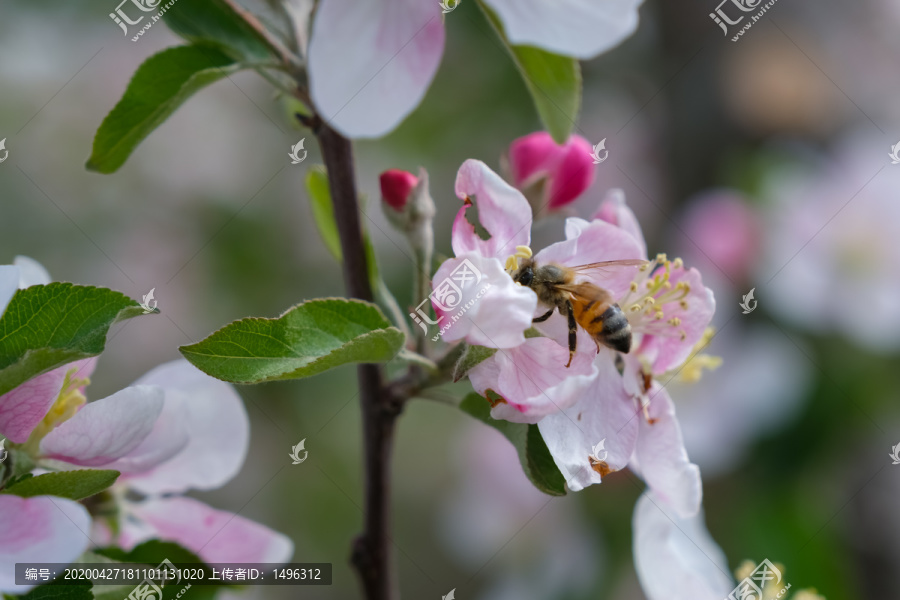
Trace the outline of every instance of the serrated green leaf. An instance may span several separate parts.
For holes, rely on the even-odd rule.
[[[117,471],[109,470],[84,469],[78,470],[49,473],[25,479],[21,479],[5,488],[2,493],[10,494],[25,498],[44,495],[57,496],[77,501],[97,494],[111,486],[121,474]]]
[[[189,41],[201,43],[213,43],[219,46],[224,53],[239,61],[261,62],[271,59],[277,55],[270,47],[264,38],[235,11],[231,3],[220,0],[178,0],[177,4],[163,15],[163,19],[172,31]]]
[[[7,393],[22,383],[42,373],[74,361],[99,355],[104,349],[108,330],[116,322],[143,314],[143,310],[138,302],[118,292],[107,289],[63,283],[52,283],[18,290],[0,319],[0,395]]]
[[[338,262],[342,262],[342,253],[329,186],[327,174],[323,166],[316,165],[309,170],[306,177],[306,184],[315,223],[326,247]]]
[[[458,382],[467,375],[470,370],[496,353],[497,349],[474,345],[471,345],[466,347],[462,355],[455,365],[453,373],[453,381]]]
[[[362,301],[335,298],[307,301],[292,308],[276,319],[248,318],[230,324],[198,343],[180,348],[183,355],[194,365],[211,376],[234,383],[259,383],[267,381],[304,378],[347,363],[380,363],[392,359],[404,344],[404,335],[389,322],[375,305]]]
[[[555,141],[560,144],[564,143],[570,136],[580,109],[582,90],[582,79],[579,61],[573,58],[559,55],[532,46],[517,46],[510,44],[497,17],[483,2],[478,2],[498,34],[520,72],[534,102],[542,122]]]
[[[476,393],[471,393],[464,398],[460,404],[461,410],[501,432],[516,448],[522,467],[527,477],[537,489],[549,495],[558,496],[566,495],[565,479],[555,463],[541,435],[537,425],[516,423],[493,419],[490,415],[490,404],[488,400]]]
[[[191,96],[204,87],[213,83],[243,67],[216,47],[209,45],[192,45],[167,49],[149,58],[136,71],[120,101],[103,121],[95,136],[92,154],[86,165],[88,169],[107,174],[112,173],[119,169],[137,146]]]

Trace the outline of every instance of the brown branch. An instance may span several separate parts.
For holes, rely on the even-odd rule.
[[[376,365],[366,364],[358,366],[358,379],[363,423],[365,490],[364,530],[354,543],[351,560],[360,577],[365,599],[370,600],[394,600],[394,594],[390,545],[390,465],[395,422],[404,400],[383,385],[381,369]],[[326,167],[343,257],[343,272],[346,288],[350,296],[373,302],[373,293],[369,279],[357,198],[351,142],[326,125],[322,123],[316,130]]]

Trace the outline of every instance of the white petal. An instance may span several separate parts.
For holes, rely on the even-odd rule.
[[[44,285],[49,284],[52,280],[46,269],[37,261],[29,257],[20,255],[15,257],[14,261],[14,265],[18,267],[20,271],[20,278],[19,287],[23,289],[35,285]]]
[[[0,593],[21,594],[34,587],[30,585],[15,586],[14,564],[44,562],[71,563],[87,548],[91,541],[89,537],[91,519],[85,507],[71,500],[46,496],[24,498],[4,493],[0,498]]]
[[[419,0],[370,0],[366,2],[351,0],[321,0],[314,19],[309,50],[309,74],[312,98],[323,118],[338,131],[349,137],[379,137],[393,130],[421,101],[438,67],[443,51],[445,35],[439,2]]]
[[[702,499],[702,486],[699,469],[695,464],[691,463],[685,450],[680,427],[675,416],[674,405],[667,391],[655,380],[647,396],[649,400],[648,409],[652,424],[642,417],[639,422],[639,434],[635,450],[636,466],[656,497],[669,504],[676,513],[684,519],[697,513]]]
[[[430,296],[439,322],[428,331],[435,337],[441,330],[444,341],[450,342],[465,339],[471,344],[496,348],[509,348],[525,343],[524,333],[530,326],[538,299],[533,291],[515,283],[497,259],[483,257],[473,252],[445,261],[433,277],[434,292]]]
[[[664,502],[646,492],[639,500],[635,509],[633,522],[635,567],[640,581],[648,600],[723,600],[733,588],[726,557],[705,528],[702,512],[688,519],[679,518]]]
[[[10,265],[0,265],[0,317],[4,313],[7,306],[12,297],[19,288],[20,271],[17,267]]]
[[[484,395],[489,388],[505,399],[491,410],[492,418],[524,423],[536,423],[544,417],[571,406],[586,393],[597,373],[593,363],[594,350],[576,353],[570,367],[566,367],[569,356],[568,348],[548,338],[530,338],[521,345],[510,349],[503,349],[471,370],[469,376],[475,390]],[[580,342],[585,347],[592,343],[586,334]]]
[[[614,365],[611,351],[603,350],[595,362],[599,369],[599,374],[577,403],[562,412],[548,416],[537,424],[555,462],[566,479],[569,489],[576,491],[593,484],[601,482],[601,474],[593,468],[590,458],[593,448],[602,441],[606,456],[595,457],[603,460],[612,472],[626,467],[635,447],[641,415],[637,411],[634,400],[624,391],[621,378]]]
[[[88,403],[71,418],[54,429],[41,441],[40,450],[43,457],[90,467],[99,467],[110,463],[134,450],[150,432],[163,407],[163,394],[161,389],[148,386],[133,386],[120,391],[104,399]]]
[[[235,476],[244,462],[249,444],[249,420],[241,400],[232,386],[206,375],[182,359],[158,366],[139,380],[137,384],[151,384],[161,387],[165,395],[166,413],[179,414],[189,438],[187,445],[175,456],[151,470],[125,478],[131,486],[146,494],[157,494],[195,489],[204,490],[218,488]],[[170,421],[162,419],[159,426],[161,431],[154,431],[153,436],[164,434]]]
[[[582,59],[591,58],[617,45],[634,32],[638,23],[638,9],[642,0],[484,0],[488,5],[497,12],[503,23],[506,34],[512,44],[536,46],[555,53]]]

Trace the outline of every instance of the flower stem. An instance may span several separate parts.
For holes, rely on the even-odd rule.
[[[351,560],[359,575],[366,600],[394,600],[393,569],[390,548],[390,464],[395,423],[404,399],[393,394],[383,383],[381,370],[377,365],[364,364],[357,367],[363,425],[363,445],[365,488],[365,511],[363,531],[354,543]],[[357,198],[351,142],[323,122],[316,131],[326,166],[343,257],[343,274],[347,291],[350,296],[371,302],[374,298],[368,272]]]

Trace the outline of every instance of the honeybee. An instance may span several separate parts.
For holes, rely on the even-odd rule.
[[[513,280],[533,290],[541,304],[550,308],[547,313],[532,320],[537,324],[550,318],[555,310],[568,319],[568,335],[569,357],[567,368],[571,365],[577,346],[577,326],[581,326],[598,344],[626,354],[630,351],[632,340],[631,327],[624,313],[608,291],[590,282],[575,283],[576,277],[584,272],[618,267],[641,266],[649,263],[644,260],[619,260],[594,263],[573,267],[568,267],[553,263],[537,265],[529,255],[522,260],[512,274]]]

